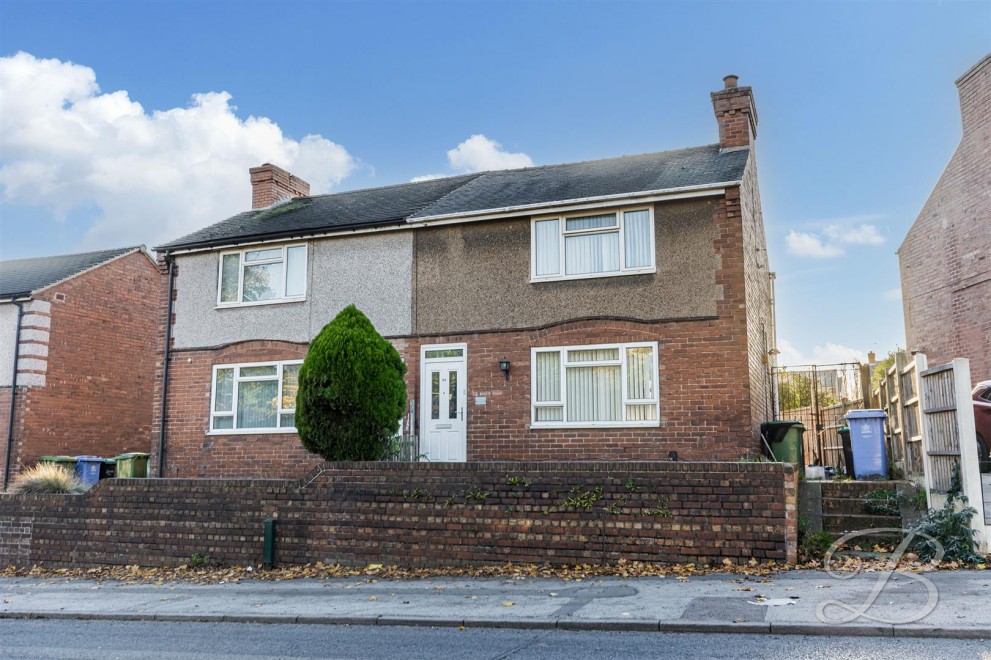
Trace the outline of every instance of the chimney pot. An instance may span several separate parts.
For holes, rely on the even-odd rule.
[[[724,77],[725,88],[711,94],[715,115],[719,126],[720,148],[731,149],[749,147],[757,136],[757,116],[751,88],[747,86],[742,87],[738,86],[738,75],[728,75]]]

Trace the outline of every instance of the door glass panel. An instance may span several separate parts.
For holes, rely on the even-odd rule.
[[[438,349],[436,350],[429,350],[425,351],[425,359],[463,357],[463,349]]]
[[[440,372],[433,372],[431,375],[431,420],[439,420],[440,394]]]
[[[448,419],[457,419],[459,402],[458,399],[458,378],[457,380],[458,372],[456,371],[449,371],[449,414]]]

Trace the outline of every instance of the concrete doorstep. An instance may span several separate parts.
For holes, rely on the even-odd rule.
[[[622,578],[604,577],[568,581],[546,578],[432,578],[420,580],[383,580],[369,577],[325,580],[247,581],[234,584],[140,583],[73,581],[62,579],[0,578],[0,618],[25,618],[142,621],[229,622],[268,624],[366,625],[626,631],[639,631],[991,639],[991,571],[962,571],[915,574],[860,573],[832,577],[823,571],[801,570],[757,578],[730,574],[699,575],[685,580],[669,577]]]

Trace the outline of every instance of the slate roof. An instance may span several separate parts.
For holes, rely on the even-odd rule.
[[[0,298],[9,298],[16,295],[34,292],[61,281],[120,256],[142,249],[143,245],[115,249],[55,256],[8,260],[0,261]]]
[[[340,230],[399,225],[440,216],[455,216],[576,200],[737,182],[741,180],[749,152],[745,149],[720,153],[719,144],[700,147],[584,162],[478,173],[397,185],[300,198],[266,208],[245,212],[156,248],[167,251],[186,248],[219,246],[265,238],[282,238]]]

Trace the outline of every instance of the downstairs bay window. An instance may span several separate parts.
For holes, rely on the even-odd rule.
[[[211,402],[210,433],[229,433],[295,432],[295,411],[299,369],[302,361],[280,362],[214,366]]]
[[[659,404],[657,381],[657,342],[584,346],[531,348],[532,428],[569,428],[658,426]]]

